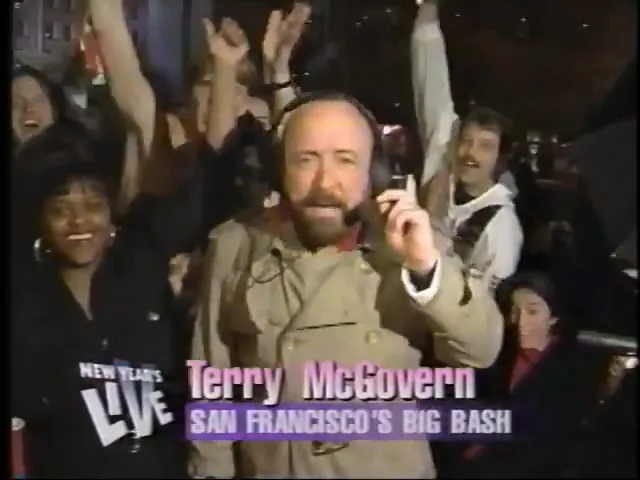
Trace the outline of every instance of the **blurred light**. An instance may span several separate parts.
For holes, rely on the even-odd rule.
[[[358,22],[355,22],[355,26],[358,27],[360,27],[362,25],[360,21],[356,21]]]
[[[635,368],[638,364],[638,360],[637,357],[633,356],[620,356],[621,363],[622,363],[625,369],[631,369]]]
[[[535,131],[530,131],[528,132],[527,133],[527,141],[533,143],[540,143],[541,141],[541,136],[539,132]]]
[[[396,102],[395,104],[394,102],[394,107],[398,108],[399,106],[400,108],[400,103]]]
[[[366,21],[368,20],[368,16],[363,16],[361,19],[362,21]]]
[[[525,17],[521,17],[519,21],[522,23],[525,23],[529,20]]]
[[[416,5],[420,6],[423,2],[423,0],[416,0]]]
[[[387,8],[386,7],[385,12],[388,14],[392,13],[392,9],[391,8]]]
[[[461,16],[461,14],[460,13],[456,13],[453,15],[457,18],[460,18]]]
[[[394,132],[395,131],[400,130],[403,128],[399,125],[386,125],[382,126],[382,134],[384,135],[388,135]]]
[[[584,29],[589,28],[590,24],[589,26],[589,23],[585,22],[583,23],[582,23],[581,27]]]

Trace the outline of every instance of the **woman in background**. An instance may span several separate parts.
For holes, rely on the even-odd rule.
[[[14,150],[55,123],[61,121],[70,121],[71,113],[71,107],[62,88],[41,71],[29,66],[21,66],[13,71],[11,87],[12,114],[11,119],[14,144]]]
[[[577,345],[563,318],[554,286],[545,274],[538,272],[522,272],[507,279],[497,288],[496,297],[507,323],[503,348],[497,361],[490,369],[478,372],[479,398],[500,403],[514,410],[514,429],[518,437],[506,442],[468,445],[449,467],[451,471],[443,470],[444,477],[453,478],[555,478],[562,476],[567,466],[569,450],[580,434],[581,420],[595,403],[599,379],[603,378],[607,360]]]
[[[124,141],[118,126],[122,125],[122,118],[106,107],[107,102],[102,102],[98,108],[100,121],[96,128],[88,128],[87,116],[81,108],[69,101],[61,86],[50,79],[42,72],[29,66],[24,66],[14,71],[12,83],[12,112],[13,154],[11,162],[11,194],[12,226],[11,231],[12,253],[11,258],[18,268],[28,268],[32,263],[31,245],[37,237],[30,220],[39,208],[38,199],[34,197],[34,188],[51,169],[57,167],[61,160],[57,155],[46,156],[40,155],[44,146],[55,149],[64,148],[75,150],[82,147],[73,137],[78,136],[86,139],[82,144],[94,144],[95,155],[80,155],[84,160],[99,163],[115,179],[120,176],[121,162],[116,160],[122,156]],[[41,139],[46,133],[47,139]],[[107,111],[113,112],[108,116]]]

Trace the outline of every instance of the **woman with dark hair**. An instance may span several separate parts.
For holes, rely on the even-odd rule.
[[[15,270],[26,270],[33,266],[32,244],[38,236],[39,225],[34,224],[39,205],[38,192],[40,184],[45,181],[49,171],[62,163],[66,163],[70,151],[84,161],[98,163],[88,152],[93,150],[91,141],[82,127],[74,122],[60,121],[50,125],[24,143],[14,157],[11,172],[10,192],[11,226],[10,232],[11,242],[11,261]]]
[[[38,268],[15,273],[13,280],[11,414],[26,422],[25,439],[28,475],[37,478],[184,478],[180,421],[182,381],[176,321],[173,310],[173,297],[168,279],[169,261],[180,250],[199,224],[198,182],[193,182],[193,156],[159,145],[140,176],[139,192],[117,230],[114,221],[114,192],[99,165],[85,156],[93,154],[81,145],[74,149],[43,145],[42,156],[58,158],[34,158],[53,165],[34,188],[33,197],[38,199],[39,239],[33,244]],[[154,144],[168,140],[165,126],[163,135]],[[68,138],[66,147],[75,145]]]
[[[64,87],[51,79],[43,72],[30,66],[21,66],[14,70],[12,80],[12,131],[14,156],[12,172],[12,176],[28,176],[42,170],[41,165],[36,165],[30,160],[32,154],[22,155],[22,148],[27,142],[54,125],[60,125],[63,129],[70,125],[75,129],[84,128],[94,141],[100,143],[100,157],[93,160],[110,163],[113,172],[118,172],[120,162],[114,162],[113,158],[122,157],[124,139],[121,126],[124,122],[118,112],[114,115],[114,108],[105,99],[108,95],[108,87],[94,88],[87,87],[88,80],[78,78],[78,71],[73,78],[70,71],[66,76],[66,82],[74,82],[78,84],[74,92],[65,93]],[[81,56],[75,55],[71,61],[72,64],[77,64]],[[80,92],[84,98],[82,102],[78,97]],[[99,94],[106,89],[107,96]]]
[[[15,149],[28,140],[58,121],[69,121],[71,116],[69,103],[62,88],[41,71],[29,66],[21,66],[13,71],[11,88],[12,110],[12,131]]]
[[[504,345],[496,363],[489,369],[478,372],[479,399],[504,403],[514,411],[514,429],[517,437],[508,442],[468,445],[450,466],[452,470],[443,474],[450,478],[558,478],[567,467],[569,449],[580,433],[581,420],[595,402],[599,381],[604,378],[606,359],[577,346],[565,321],[555,287],[543,272],[522,272],[508,278],[496,290],[496,300],[506,320]]]

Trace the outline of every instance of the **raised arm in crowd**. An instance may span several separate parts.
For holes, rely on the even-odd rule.
[[[522,229],[512,199],[515,194],[498,181],[507,168],[511,147],[510,124],[502,115],[488,108],[476,108],[460,121],[455,113],[451,93],[444,38],[439,24],[437,0],[429,0],[421,5],[412,34],[412,69],[416,111],[425,157],[419,195],[421,205],[429,211],[432,217],[450,237],[451,246],[460,256],[471,273],[482,278],[487,287],[493,288],[503,279],[514,273],[518,265],[523,241]]]
[[[284,107],[296,98],[297,94],[295,85],[290,70],[290,63],[293,50],[302,33],[312,11],[308,3],[296,2],[291,12],[287,15],[278,10],[271,12],[262,44],[263,62],[265,67],[264,72],[264,81],[274,88],[271,111],[272,115],[272,121],[278,118]]]
[[[439,22],[438,13],[438,0],[427,0],[421,5],[414,26],[411,42],[411,55],[412,77],[416,117],[425,157],[420,185],[425,187],[442,169],[444,156],[452,136],[452,130],[458,118],[455,112],[450,86],[449,69],[444,38]]]

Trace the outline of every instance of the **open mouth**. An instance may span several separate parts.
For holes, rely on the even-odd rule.
[[[332,206],[326,205],[313,205],[306,208],[314,215],[323,216],[332,216],[341,211],[341,209],[339,206],[331,205]]]
[[[32,120],[28,120],[24,122],[23,123],[23,128],[30,131],[36,130],[40,128],[40,125],[38,121]]]
[[[67,236],[67,240],[74,241],[84,241],[89,240],[93,238],[93,234],[91,233],[84,233],[80,234],[71,234]]]
[[[479,168],[480,164],[476,161],[471,159],[467,159],[460,162],[460,163],[463,167],[470,168]]]

